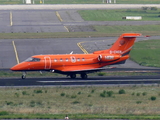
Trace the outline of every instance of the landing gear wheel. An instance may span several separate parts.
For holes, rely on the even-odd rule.
[[[70,78],[74,79],[75,77],[76,79],[76,74],[70,74]]]
[[[82,79],[87,79],[88,77],[86,73],[82,73],[81,76]]]
[[[22,75],[22,77],[20,78],[25,79],[26,77],[26,75]]]
[[[26,72],[23,72],[22,77],[20,78],[25,79],[26,77]]]

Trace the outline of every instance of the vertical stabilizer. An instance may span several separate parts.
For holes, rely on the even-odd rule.
[[[125,33],[123,34],[122,34],[112,46],[110,49],[100,51],[96,51],[93,53],[97,54],[101,53],[100,54],[106,53],[113,54],[121,54],[122,56],[127,55],[128,55],[132,47],[133,46],[136,39],[136,37],[140,37],[142,35],[138,33]]]

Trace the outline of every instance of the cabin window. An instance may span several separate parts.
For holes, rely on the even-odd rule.
[[[82,61],[85,61],[85,58],[82,58]]]
[[[80,61],[80,58],[77,58],[77,61]]]
[[[67,63],[69,61],[67,57],[66,60]]]
[[[57,59],[54,59],[54,62],[57,62]]]
[[[64,61],[62,60],[64,59],[60,58],[60,62]]]

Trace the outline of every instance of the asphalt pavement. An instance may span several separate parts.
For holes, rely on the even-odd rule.
[[[85,80],[80,78],[79,77],[75,79],[71,79],[64,76],[65,77],[55,77],[35,78],[31,78],[21,79],[21,77],[17,78],[4,78],[6,79],[1,78],[0,81],[0,86],[19,86],[19,87],[22,86],[22,87],[27,86],[33,87],[48,86],[87,86],[85,85],[90,86],[100,85],[111,86],[117,86],[122,85],[120,86],[127,85],[149,85],[153,84],[155,85],[159,85],[160,80],[159,75],[155,76],[107,76],[91,76]],[[52,72],[51,74],[53,74]]]
[[[19,62],[21,62],[25,60],[29,57],[34,55],[45,54],[70,54],[73,50],[73,53],[83,53],[79,47],[77,45],[78,42],[83,41],[83,39],[77,38],[62,38],[64,39],[58,38],[60,39],[53,38],[55,39],[22,39],[24,40],[18,39],[14,39],[0,40],[0,53],[1,57],[0,62],[0,69],[6,68],[10,68],[16,64],[18,63],[17,60],[17,58]],[[14,44],[13,46],[13,42],[14,40]],[[16,55],[17,52],[17,57]]]

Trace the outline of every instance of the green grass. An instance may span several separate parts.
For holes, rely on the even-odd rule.
[[[135,44],[131,52],[131,59],[141,65],[144,66],[160,67],[160,46],[159,48],[160,44],[160,40],[149,40],[145,41],[146,40],[142,41],[135,43]]]
[[[78,11],[80,15],[81,15],[84,20],[89,21],[130,21],[132,20],[128,20],[122,19],[122,17],[127,16],[142,16],[142,20],[140,21],[159,21],[160,19],[160,17],[158,17],[160,14],[160,9],[154,10],[143,10],[142,8],[140,9],[128,9],[112,10],[82,10]]]
[[[79,38],[94,37],[103,37],[107,36],[105,37],[110,36],[118,36],[121,34],[113,33],[107,34],[106,31],[103,31],[99,32],[67,32],[51,33],[0,33],[0,39],[31,39],[46,38]],[[156,35],[157,34],[160,32],[154,31]]]
[[[84,0],[44,0],[44,3],[45,4],[102,4],[106,4],[106,0],[104,0],[104,3],[103,2],[103,0],[86,0],[88,1]],[[116,0],[117,2],[115,3],[120,4],[158,4],[160,3],[159,0]],[[23,0],[0,0],[0,4],[23,4]],[[35,0],[34,0],[35,4],[40,4],[40,0]],[[112,0],[112,4],[113,2],[113,0]],[[43,0],[41,0],[42,2]]]
[[[120,34],[125,33],[133,32],[138,33],[142,33],[143,35],[158,36],[160,35],[160,25],[123,25],[119,26],[93,26],[96,31],[97,32],[69,32],[51,33],[0,33],[0,39],[30,39],[47,38],[79,38],[96,37],[100,37],[117,36],[117,38]]]
[[[129,33],[133,32],[136,33],[142,33],[144,35],[153,35],[151,36],[156,35],[160,35],[159,30],[160,32],[160,25],[132,25],[134,26],[130,25],[124,25],[120,26],[94,26],[97,32],[106,32],[106,34],[113,34],[113,32],[116,36],[116,34]]]
[[[47,4],[102,4],[102,1],[98,0],[86,0],[88,1],[84,0],[44,0],[44,3]],[[36,4],[40,4],[41,3],[37,0],[36,3]]]
[[[93,76],[91,77],[96,76],[126,76],[124,75],[133,76],[143,76],[154,75],[158,75],[155,73],[147,73],[143,72],[145,73],[139,72],[125,72],[121,71],[120,73],[120,71],[112,72],[113,71],[109,72],[109,71],[107,72],[97,72],[89,74],[89,76]],[[56,73],[46,72],[42,72],[42,74],[41,74],[38,72],[27,72],[27,78],[30,78],[39,77],[37,78],[42,77],[40,78],[49,77],[54,77],[52,78],[59,77],[64,77],[65,79],[66,75],[64,75]],[[1,69],[0,74],[0,78],[21,78],[22,74],[22,72],[18,72],[6,71],[2,71]]]
[[[160,4],[160,1],[158,0],[117,0],[117,3],[122,4]]]
[[[40,87],[36,88],[32,87],[16,88],[0,88],[0,111],[6,111],[1,115],[0,113],[0,118],[49,118],[59,118],[63,119],[67,113],[71,119],[81,118],[85,119],[90,118],[144,118],[159,118],[160,110],[159,112],[160,103],[159,105],[160,99],[160,89],[159,85],[157,86],[150,86],[146,87],[142,85],[138,87],[137,85],[126,87],[92,87],[94,86],[86,87]],[[102,93],[109,93],[111,90],[112,96],[107,95],[104,97],[101,96]],[[125,90],[125,94],[118,94],[121,89]],[[149,99],[153,96],[157,99],[153,101]],[[42,92],[36,92],[40,90]],[[62,92],[64,94],[62,97]],[[145,92],[145,95],[142,94]],[[136,94],[140,94],[137,96]],[[6,114],[7,111],[7,115]]]
[[[110,36],[115,36],[114,32],[113,34],[109,34],[97,32],[58,32],[60,33],[56,32],[58,33],[0,33],[0,39],[31,39],[46,38],[76,38],[91,37],[89,36],[94,37]]]
[[[45,72],[46,71],[42,72],[42,75],[41,73],[36,71],[37,72],[27,72],[27,78],[33,77],[31,78],[36,77],[63,77],[65,76],[57,73]],[[14,78],[12,77],[16,78],[20,78],[22,76],[22,72],[17,72],[7,71],[9,70],[5,71],[1,70],[0,73],[0,78],[11,78],[9,77]]]
[[[23,4],[23,0],[0,0],[0,4]]]
[[[158,120],[160,118],[159,115],[153,115],[155,116],[151,115],[123,115],[117,114],[119,115],[115,114],[106,114],[100,113],[102,114],[68,114],[69,118],[72,119],[85,119],[83,120],[90,119],[123,119],[144,120],[148,119],[151,120]],[[12,114],[0,116],[1,119],[64,119],[66,115],[67,114],[48,114],[44,113],[46,114]]]
[[[103,0],[86,0],[88,1],[84,0],[52,0],[54,1],[49,0],[45,0],[45,4],[101,4],[106,4],[106,0],[104,0],[104,3],[103,2]],[[160,3],[159,0],[151,0],[153,1],[149,0],[116,0],[117,2],[115,3],[120,4],[159,4]],[[35,2],[38,4],[39,2],[40,1]],[[112,2],[113,4],[113,0],[112,0]]]

